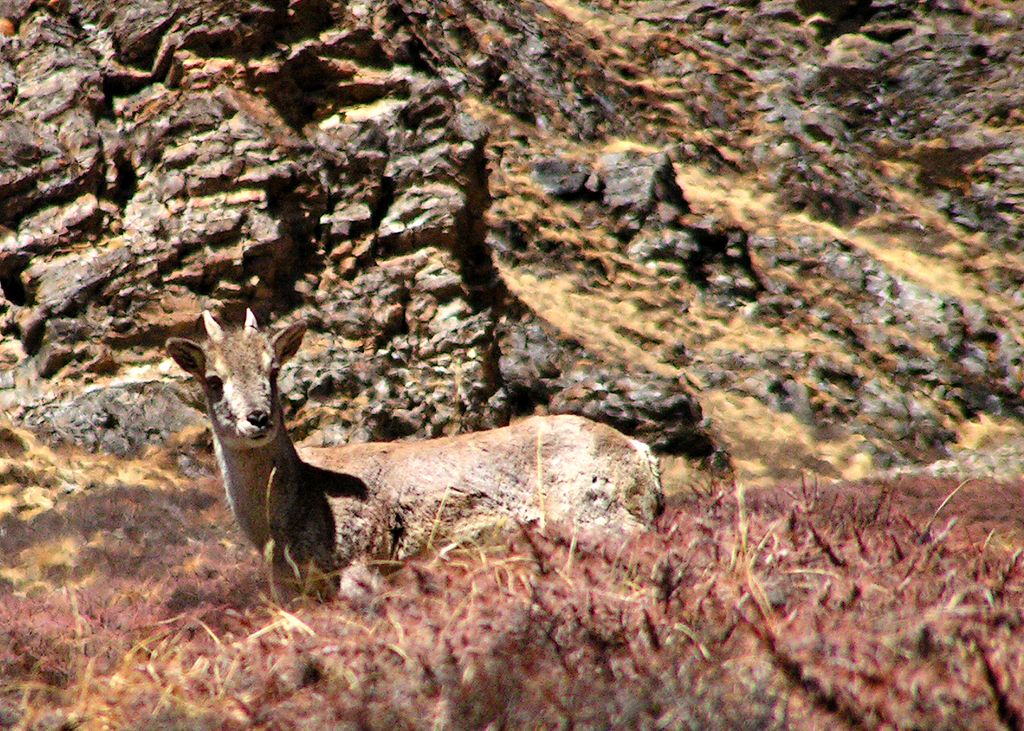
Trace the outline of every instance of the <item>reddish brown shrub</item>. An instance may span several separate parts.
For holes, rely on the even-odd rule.
[[[784,485],[739,496],[731,489],[677,499],[652,532],[627,539],[574,533],[571,527],[523,528],[502,545],[456,550],[413,561],[390,575],[372,602],[300,604],[285,611],[266,603],[260,561],[238,538],[210,488],[153,494],[129,487],[77,498],[54,518],[41,515],[13,532],[14,546],[35,547],[33,525],[47,541],[68,532],[85,546],[71,575],[82,584],[49,593],[12,584],[0,597],[0,620],[7,631],[0,652],[0,718],[28,723],[42,715],[132,728],[425,728],[535,727],[814,728],[827,726],[1020,727],[1022,712],[1024,560],[1021,553],[1020,485],[908,480],[830,486]],[[108,541],[119,515],[133,515],[153,530],[133,544],[126,534]],[[19,554],[5,549],[0,564],[16,568]]]

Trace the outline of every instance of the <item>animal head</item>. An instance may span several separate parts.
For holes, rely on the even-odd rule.
[[[252,448],[264,445],[274,438],[283,425],[277,389],[277,377],[280,367],[297,352],[306,330],[306,323],[298,322],[273,335],[260,330],[252,310],[247,310],[244,327],[237,330],[225,330],[208,311],[202,314],[208,341],[201,345],[189,339],[169,338],[166,345],[168,353],[186,371],[196,378],[203,387],[213,428],[220,439],[234,448]]]

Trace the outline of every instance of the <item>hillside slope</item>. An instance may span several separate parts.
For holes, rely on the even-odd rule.
[[[1015,438],[1024,408],[1020,392],[1021,179],[1021,24],[1013,8],[968,1],[960,4],[771,2],[759,4],[526,2],[380,3],[71,3],[49,6],[11,0],[0,6],[14,33],[1,39],[0,285],[3,295],[1,399],[10,413],[48,438],[127,455],[201,419],[188,394],[172,384],[159,345],[170,334],[191,333],[204,306],[237,318],[250,305],[264,318],[307,316],[319,338],[285,384],[298,429],[316,443],[432,435],[488,426],[539,410],[585,413],[649,440],[661,452],[721,467],[725,454],[744,480],[806,472],[837,476],[935,460],[980,423]]]
[[[196,0],[0,0],[0,627],[0,728],[478,728],[486,726],[728,728],[1022,728],[1022,536],[1021,226],[1024,9],[1021,3],[779,0],[748,2]],[[518,530],[492,544],[442,548],[325,604],[274,605],[264,571],[225,506],[197,393],[161,350],[166,336],[195,334],[204,307],[238,323],[248,306],[265,322],[309,320],[307,344],[280,377],[291,429],[309,445],[433,436],[494,426],[533,412],[581,412],[649,441],[662,458],[670,504],[652,531],[626,539],[556,525]]]
[[[404,3],[399,29],[408,28],[409,44],[433,68],[456,68],[492,132],[492,246],[512,291],[567,333],[630,365],[685,375],[699,389],[701,405],[747,474],[794,469],[840,474],[936,458],[956,439],[965,423],[985,417],[1019,423],[1021,376],[1020,256],[1022,184],[1020,86],[1012,80],[1022,64],[1020,13],[983,3],[956,4],[771,2],[767,3]]]

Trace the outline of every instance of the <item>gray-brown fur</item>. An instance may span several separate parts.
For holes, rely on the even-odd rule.
[[[470,540],[501,527],[518,523],[541,525],[548,521],[628,531],[648,526],[662,510],[662,495],[655,462],[646,448],[611,428],[578,416],[530,417],[507,427],[446,438],[406,442],[354,444],[341,447],[303,449],[302,459],[330,471],[344,470],[371,485],[371,492],[391,494],[395,509],[388,518],[390,530],[371,553],[401,559],[452,541]],[[339,502],[334,511],[338,523],[349,523],[341,513],[347,507]]]
[[[360,559],[400,560],[429,548],[476,538],[511,524],[557,521],[582,527],[607,527],[628,531],[648,526],[662,509],[662,494],[656,463],[646,446],[607,426],[576,416],[532,417],[503,428],[449,438],[395,443],[372,443],[296,451],[285,430],[276,381],[277,371],[299,347],[305,327],[296,324],[271,336],[260,330],[249,312],[245,328],[227,332],[206,313],[207,344],[180,339],[168,340],[168,350],[174,359],[202,383],[207,398],[217,456],[233,512],[246,536],[264,553],[272,545],[274,584],[332,595],[339,572]]]
[[[166,345],[173,358],[202,384],[213,429],[215,450],[231,508],[245,536],[262,552],[270,556],[275,586],[330,595],[333,578],[341,564],[335,549],[335,523],[326,498],[328,493],[365,497],[365,485],[343,474],[330,475],[301,461],[286,432],[277,389],[277,370],[296,352],[305,329],[303,324],[292,325],[271,337],[257,328],[251,314],[246,326],[236,331],[225,331],[208,315],[204,315],[208,338],[204,345],[172,337]]]

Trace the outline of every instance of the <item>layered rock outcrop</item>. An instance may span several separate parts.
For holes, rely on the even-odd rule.
[[[497,426],[540,408],[587,414],[635,433],[656,435],[660,396],[671,395],[678,424],[660,442],[665,449],[702,456],[714,450],[695,400],[682,382],[641,372],[625,381],[621,365],[586,350],[536,318],[503,284],[487,244],[488,175],[486,126],[466,112],[450,83],[382,42],[385,7],[315,3],[290,4],[126,3],[116,5],[6,6],[18,32],[2,45],[8,91],[3,132],[10,140],[0,196],[4,201],[0,267],[7,352],[21,361],[7,373],[5,402],[18,419],[52,440],[126,454],[163,442],[188,423],[201,423],[194,400],[166,384],[160,347],[168,336],[193,333],[201,309],[212,308],[230,321],[250,306],[264,319],[301,316],[311,321],[314,347],[284,377],[285,398],[311,444],[439,435]],[[508,364],[532,362],[512,333],[528,319],[555,359],[542,388]],[[578,393],[580,373],[610,393]]]
[[[478,108],[504,143],[494,151],[494,248],[517,293],[550,317],[570,317],[578,330],[603,311],[617,333],[587,333],[612,350],[638,345],[649,368],[684,373],[701,388],[703,407],[749,474],[809,471],[853,475],[865,468],[929,461],[955,447],[968,424],[1020,425],[1021,317],[1014,307],[1023,273],[1013,252],[1022,221],[1019,194],[1024,171],[1018,151],[1020,87],[1011,78],[1023,65],[1024,26],[1011,10],[980,3],[820,3],[797,0],[724,6],[698,2],[573,4],[480,2],[438,3],[399,0],[403,13],[392,39],[420,49],[435,67],[457,69],[458,81],[486,101]]]
[[[834,476],[944,457],[971,422],[1021,423],[1021,317],[1016,306],[1024,267],[1014,252],[1022,225],[1019,138],[1024,30],[1012,12],[984,3],[820,3],[792,0],[725,6],[696,2],[576,3],[393,0],[389,2],[37,2],[0,0],[9,35],[0,35],[0,360],[0,403],[17,419],[59,439],[125,452],[165,441],[172,428],[196,420],[193,402],[175,395],[164,408],[131,410],[132,430],[98,439],[90,430],[120,430],[122,397],[167,399],[161,344],[168,335],[191,334],[203,307],[237,320],[248,305],[264,320],[303,316],[313,324],[310,351],[284,379],[297,429],[313,444],[437,435],[497,425],[533,411],[586,414],[646,439],[663,453],[707,460],[726,450],[745,477],[814,471]]]

